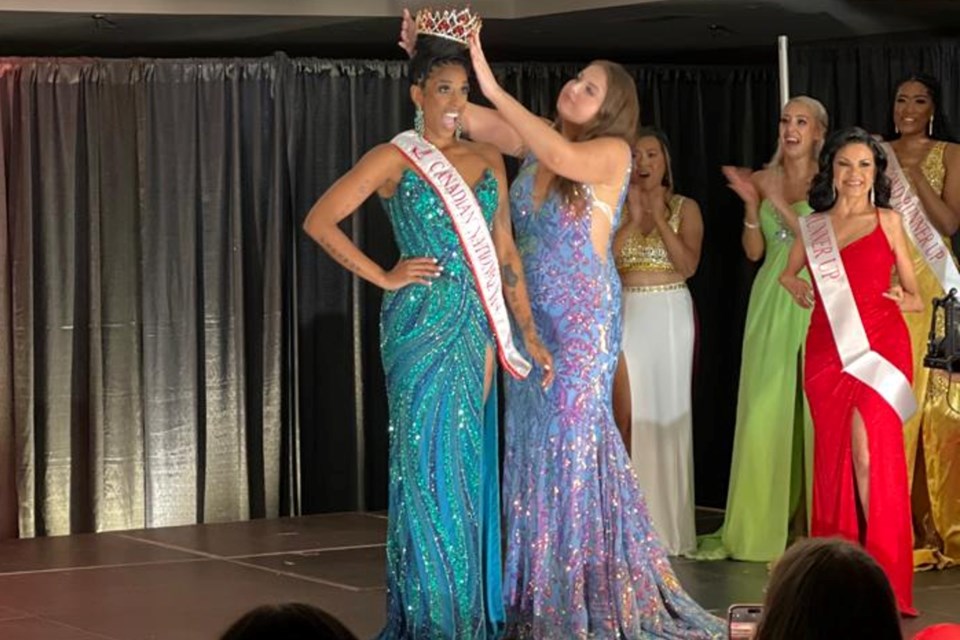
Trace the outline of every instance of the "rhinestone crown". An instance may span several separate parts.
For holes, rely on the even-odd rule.
[[[482,25],[481,18],[468,7],[460,9],[433,9],[425,8],[417,12],[416,19],[417,34],[430,35],[454,41],[466,46],[471,35],[479,32]]]

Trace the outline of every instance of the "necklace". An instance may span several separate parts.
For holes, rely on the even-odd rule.
[[[792,243],[794,239],[794,233],[785,222],[781,214],[771,202],[771,206],[777,227],[774,236],[777,240],[783,243]],[[777,166],[776,170],[781,179],[785,179],[783,168],[782,166]]]
[[[786,225],[780,212],[774,207],[773,209],[774,217],[778,227],[774,234],[777,240],[784,243],[788,242],[793,243],[794,235],[791,229]]]

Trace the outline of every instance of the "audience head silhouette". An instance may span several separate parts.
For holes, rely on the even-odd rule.
[[[861,548],[844,540],[832,538],[815,538],[799,542],[786,551],[773,568],[767,589],[764,614],[755,640],[901,640],[900,620],[892,589],[885,574],[877,562]]]
[[[243,615],[221,636],[221,640],[275,640],[281,638],[285,640],[357,640],[356,636],[333,616],[312,605],[300,603],[286,603],[282,604],[260,606]]]

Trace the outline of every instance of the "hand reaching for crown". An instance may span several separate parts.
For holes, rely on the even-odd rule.
[[[398,44],[407,54],[410,58],[414,57],[417,35],[416,23],[408,9],[404,8],[401,22],[400,37]]]
[[[479,31],[471,35],[469,39],[469,47],[473,69],[475,75],[479,86],[482,92],[486,98],[495,103],[495,97],[498,92],[502,91],[485,57],[480,41]]]

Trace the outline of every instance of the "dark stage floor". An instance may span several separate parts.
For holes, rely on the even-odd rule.
[[[304,601],[324,607],[345,621],[361,638],[369,638],[378,630],[384,619],[384,553],[385,517],[374,514],[339,514],[297,518],[11,541],[0,544],[0,636],[3,640],[190,639],[213,640],[237,616],[256,605],[269,602]],[[760,602],[767,575],[766,565],[732,562],[674,562],[681,581],[699,602],[720,613],[732,602]],[[923,617],[905,624],[908,634],[935,622],[960,622],[960,570],[917,575],[915,599]],[[709,529],[710,517],[702,517],[702,526]]]

